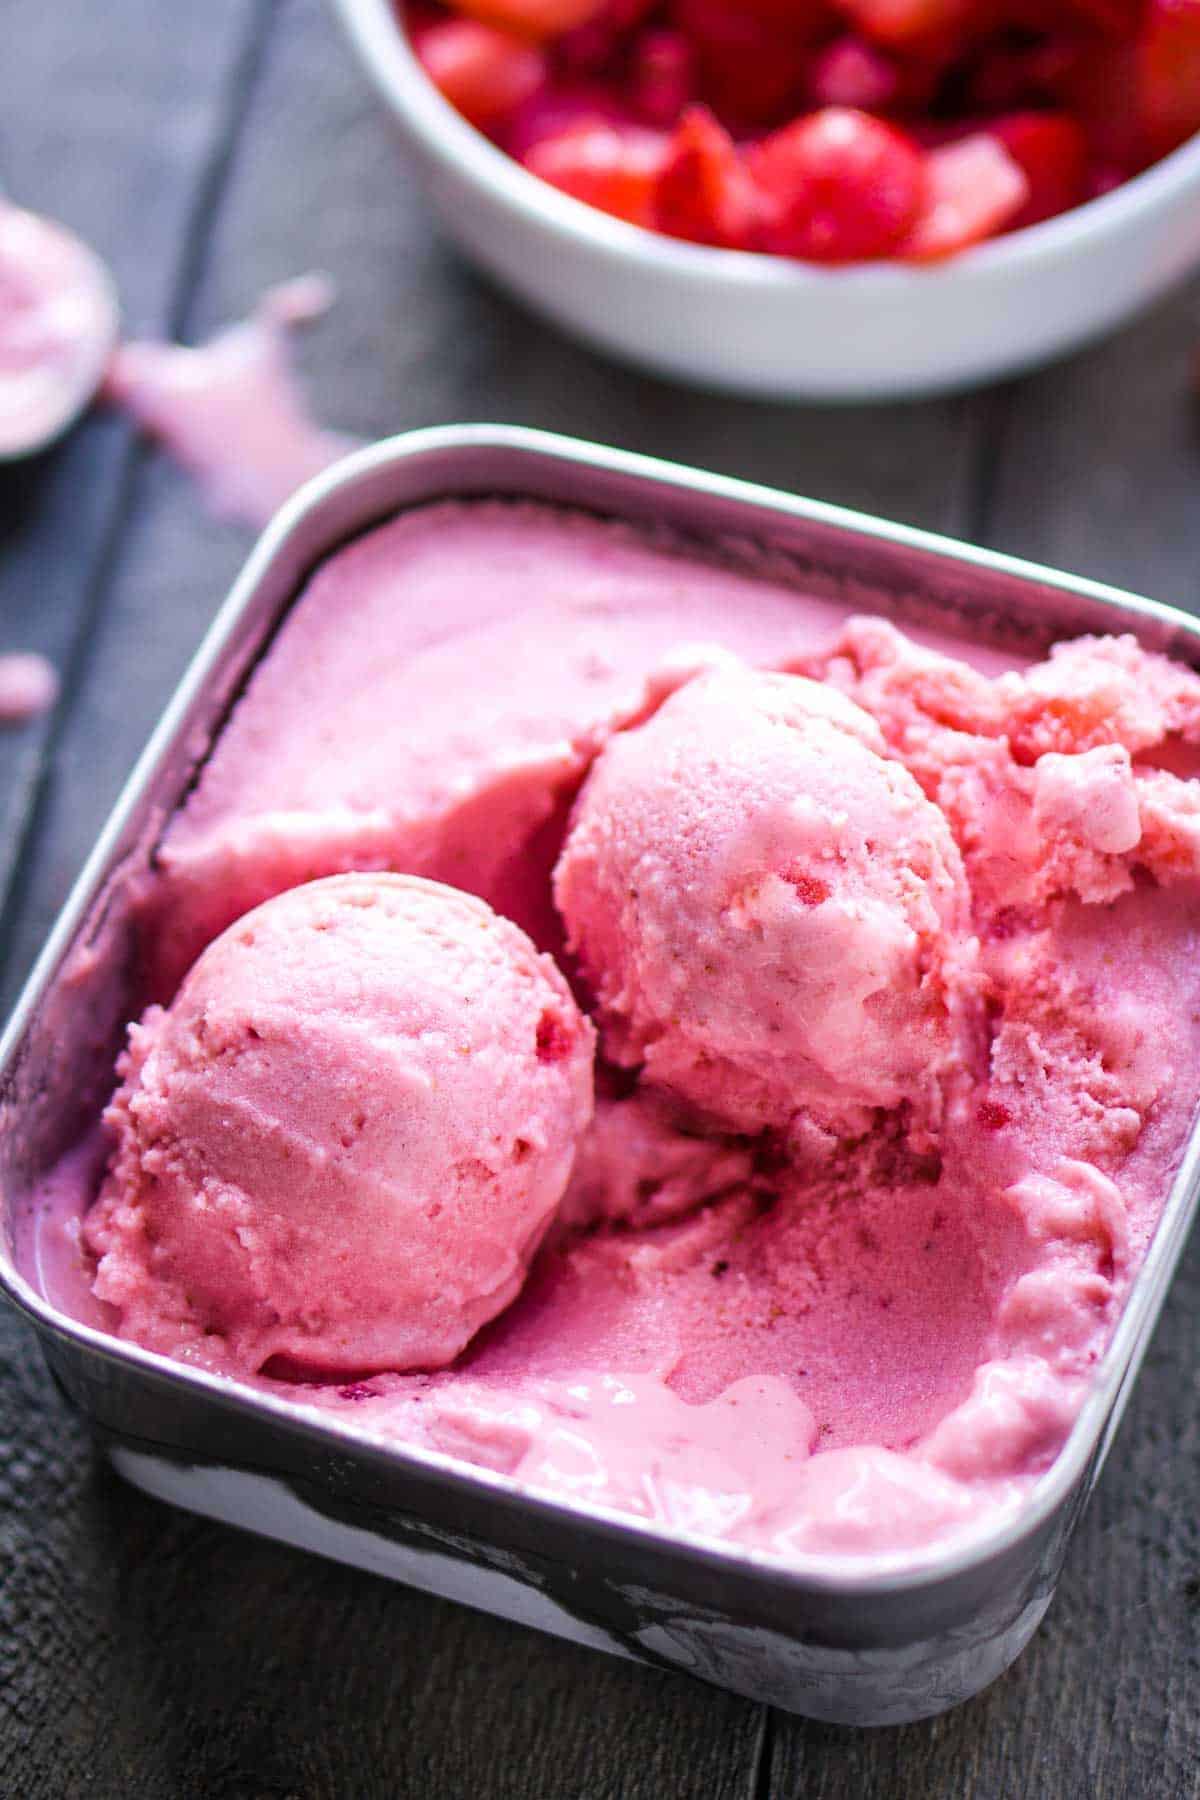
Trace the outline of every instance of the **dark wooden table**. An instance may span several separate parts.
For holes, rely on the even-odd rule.
[[[925,1725],[862,1734],[787,1718],[679,1678],[642,1670],[166,1510],[120,1485],[52,1390],[27,1330],[5,1311],[0,1325],[0,1795],[20,1800],[414,1796],[672,1800],[674,1796],[907,1800],[1170,1796],[1200,1794],[1200,1255],[1194,1252],[1177,1286],[1048,1621],[1016,1668],[973,1704]],[[483,418],[532,423],[714,467],[951,532],[1200,607],[1200,459],[1191,371],[1200,333],[1200,287],[1183,293],[1110,343],[1053,371],[976,397],[902,408],[823,410],[711,399],[620,371],[573,347],[468,274],[441,240],[322,0],[4,0],[0,8],[0,170],[11,193],[83,230],[116,269],[131,329],[198,334],[245,308],[268,282],[316,265],[336,275],[341,304],[302,346],[304,371],[323,419],[369,436],[434,422]],[[65,673],[58,715],[0,739],[0,945],[7,1007],[150,726],[248,547],[246,535],[206,518],[191,487],[112,419],[93,418],[50,458],[0,475],[0,647],[42,647]]]

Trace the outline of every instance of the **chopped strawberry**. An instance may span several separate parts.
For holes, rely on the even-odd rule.
[[[1200,0],[1149,0],[1148,13],[1137,48],[1137,108],[1147,153],[1154,158],[1168,153],[1200,129]]]
[[[627,33],[642,26],[653,12],[659,9],[660,0],[605,0],[601,17],[610,21],[614,29],[621,33]]]
[[[540,1062],[558,1062],[569,1054],[576,1040],[576,1034],[568,1022],[548,1007],[540,1015],[535,1034],[536,1054]]]
[[[823,904],[829,898],[832,891],[828,882],[802,867],[783,871],[783,879],[791,885],[801,903],[808,906],[817,906]]]
[[[831,42],[814,57],[807,79],[807,92],[814,106],[842,106],[866,111],[887,109],[896,99],[900,84],[896,66],[877,48],[859,37],[846,35]]]
[[[770,249],[807,260],[838,263],[888,256],[910,235],[923,205],[926,191],[925,157],[905,135],[867,114],[845,108],[825,108],[766,138],[749,156],[750,170],[766,202],[765,240]]]
[[[634,44],[630,77],[632,103],[638,116],[650,124],[669,128],[679,120],[685,108],[695,99],[697,79],[695,54],[688,40],[680,32],[663,29],[644,32]]]
[[[657,184],[665,163],[668,141],[665,135],[634,127],[621,127],[600,123],[585,123],[556,136],[545,138],[533,145],[523,159],[528,170],[577,199],[634,224],[653,227]]]
[[[628,35],[638,28],[655,8],[658,0],[603,0],[603,4],[582,25],[558,38],[554,45],[556,59],[565,70],[587,76],[605,70],[617,71]]]
[[[809,42],[827,33],[831,25],[835,23],[839,7],[838,0],[741,0],[736,9],[760,26],[783,35],[789,34]]]
[[[687,111],[673,135],[656,190],[655,222],[659,230],[673,236],[725,248],[746,248],[752,246],[760,214],[759,194],[733,141],[707,108],[696,106]]]
[[[535,143],[587,126],[620,126],[627,122],[607,89],[596,83],[559,84],[542,89],[524,102],[495,135],[510,155],[523,162]]]
[[[931,261],[1000,232],[1046,220],[1123,181],[1200,130],[1200,0],[443,0],[392,0],[434,81],[462,113],[547,180],[609,212],[687,239],[836,263],[894,255]]]
[[[966,20],[969,10],[968,0],[842,0],[843,9],[863,35],[883,45],[903,46],[957,32]]]
[[[990,120],[978,115],[915,120],[907,128],[912,139],[918,146],[927,151],[939,149],[960,142],[967,137],[990,128]]]
[[[1081,125],[1069,115],[1061,112],[1022,112],[992,121],[989,129],[1023,171],[1030,190],[1023,206],[1008,221],[1007,229],[1014,230],[1040,222],[1080,203],[1085,198],[1088,157],[1087,141]]]
[[[922,213],[898,253],[911,261],[939,260],[994,235],[1012,220],[1029,199],[1029,183],[1020,167],[997,138],[983,131],[927,154],[928,189]]]
[[[438,89],[472,124],[487,128],[508,116],[545,86],[547,69],[544,53],[526,41],[470,19],[447,19],[431,25],[417,36],[414,46],[425,71]]]
[[[1129,176],[1130,171],[1109,163],[1095,162],[1089,165],[1085,178],[1084,199],[1090,200],[1104,196],[1122,185]]]
[[[448,0],[453,10],[516,35],[539,40],[554,37],[583,25],[601,10],[605,0]]]
[[[1080,19],[1099,30],[1115,37],[1127,36],[1137,31],[1146,10],[1147,0],[1070,0],[1070,10]]]
[[[1144,134],[1133,101],[1137,88],[1137,52],[1133,43],[1097,39],[1081,51],[1062,91],[1063,103],[1083,125],[1093,157],[1110,165],[1133,169],[1145,160],[1142,144]]]
[[[551,46],[556,66],[569,77],[605,77],[616,79],[623,47],[620,37],[606,20],[602,17],[591,21],[553,41]]]
[[[785,118],[802,94],[809,57],[809,33],[814,26],[802,1],[789,24],[782,26],[760,17],[736,0],[672,0],[670,11],[673,23],[694,45],[701,94],[728,126],[753,128]]]
[[[1016,111],[1048,104],[1060,104],[1066,94],[1086,49],[1078,36],[1054,35],[1034,44],[994,45],[969,72],[963,85],[967,110],[986,112]]]

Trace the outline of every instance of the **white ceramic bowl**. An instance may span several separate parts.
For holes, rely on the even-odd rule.
[[[583,205],[527,173],[467,124],[431,85],[411,52],[389,0],[333,0],[363,64],[421,165],[435,206],[455,240],[486,270],[557,323],[607,351],[661,373],[709,386],[776,398],[858,399],[926,394],[990,380],[1056,357],[1113,328],[1200,264],[1200,137],[1102,199],[929,268],[882,264],[827,271],[768,256],[698,247],[643,231]]]

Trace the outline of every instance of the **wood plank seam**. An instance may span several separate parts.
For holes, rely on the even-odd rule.
[[[123,441],[110,514],[104,527],[95,563],[86,582],[67,657],[62,669],[59,705],[41,728],[40,741],[25,767],[22,790],[9,800],[10,836],[0,859],[0,983],[6,978],[14,925],[24,898],[23,875],[32,861],[47,786],[53,777],[60,739],[83,678],[90,649],[133,502],[138,470],[146,452],[132,429],[122,426]],[[170,336],[182,335],[204,264],[213,225],[252,103],[255,82],[264,60],[277,11],[277,0],[255,0],[251,21],[232,73],[226,102],[214,124],[209,151],[200,170],[193,201],[187,209],[180,238],[178,267],[164,328]]]

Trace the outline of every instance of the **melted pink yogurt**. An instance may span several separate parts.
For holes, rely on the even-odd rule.
[[[58,695],[59,683],[56,670],[45,657],[33,652],[15,652],[0,655],[0,724],[19,724],[41,715],[53,705]]]
[[[116,309],[110,280],[102,264],[76,236],[52,222],[0,200],[0,459],[30,454],[61,433],[88,401],[100,381],[116,332]]]
[[[321,275],[307,275],[270,290],[250,318],[228,327],[198,348],[153,341],[132,341],[117,348],[105,380],[105,397],[160,442],[199,483],[209,505],[216,514],[261,527],[297,489],[354,447],[353,439],[320,429],[310,416],[291,364],[289,333],[322,315],[332,302],[332,285]]]

